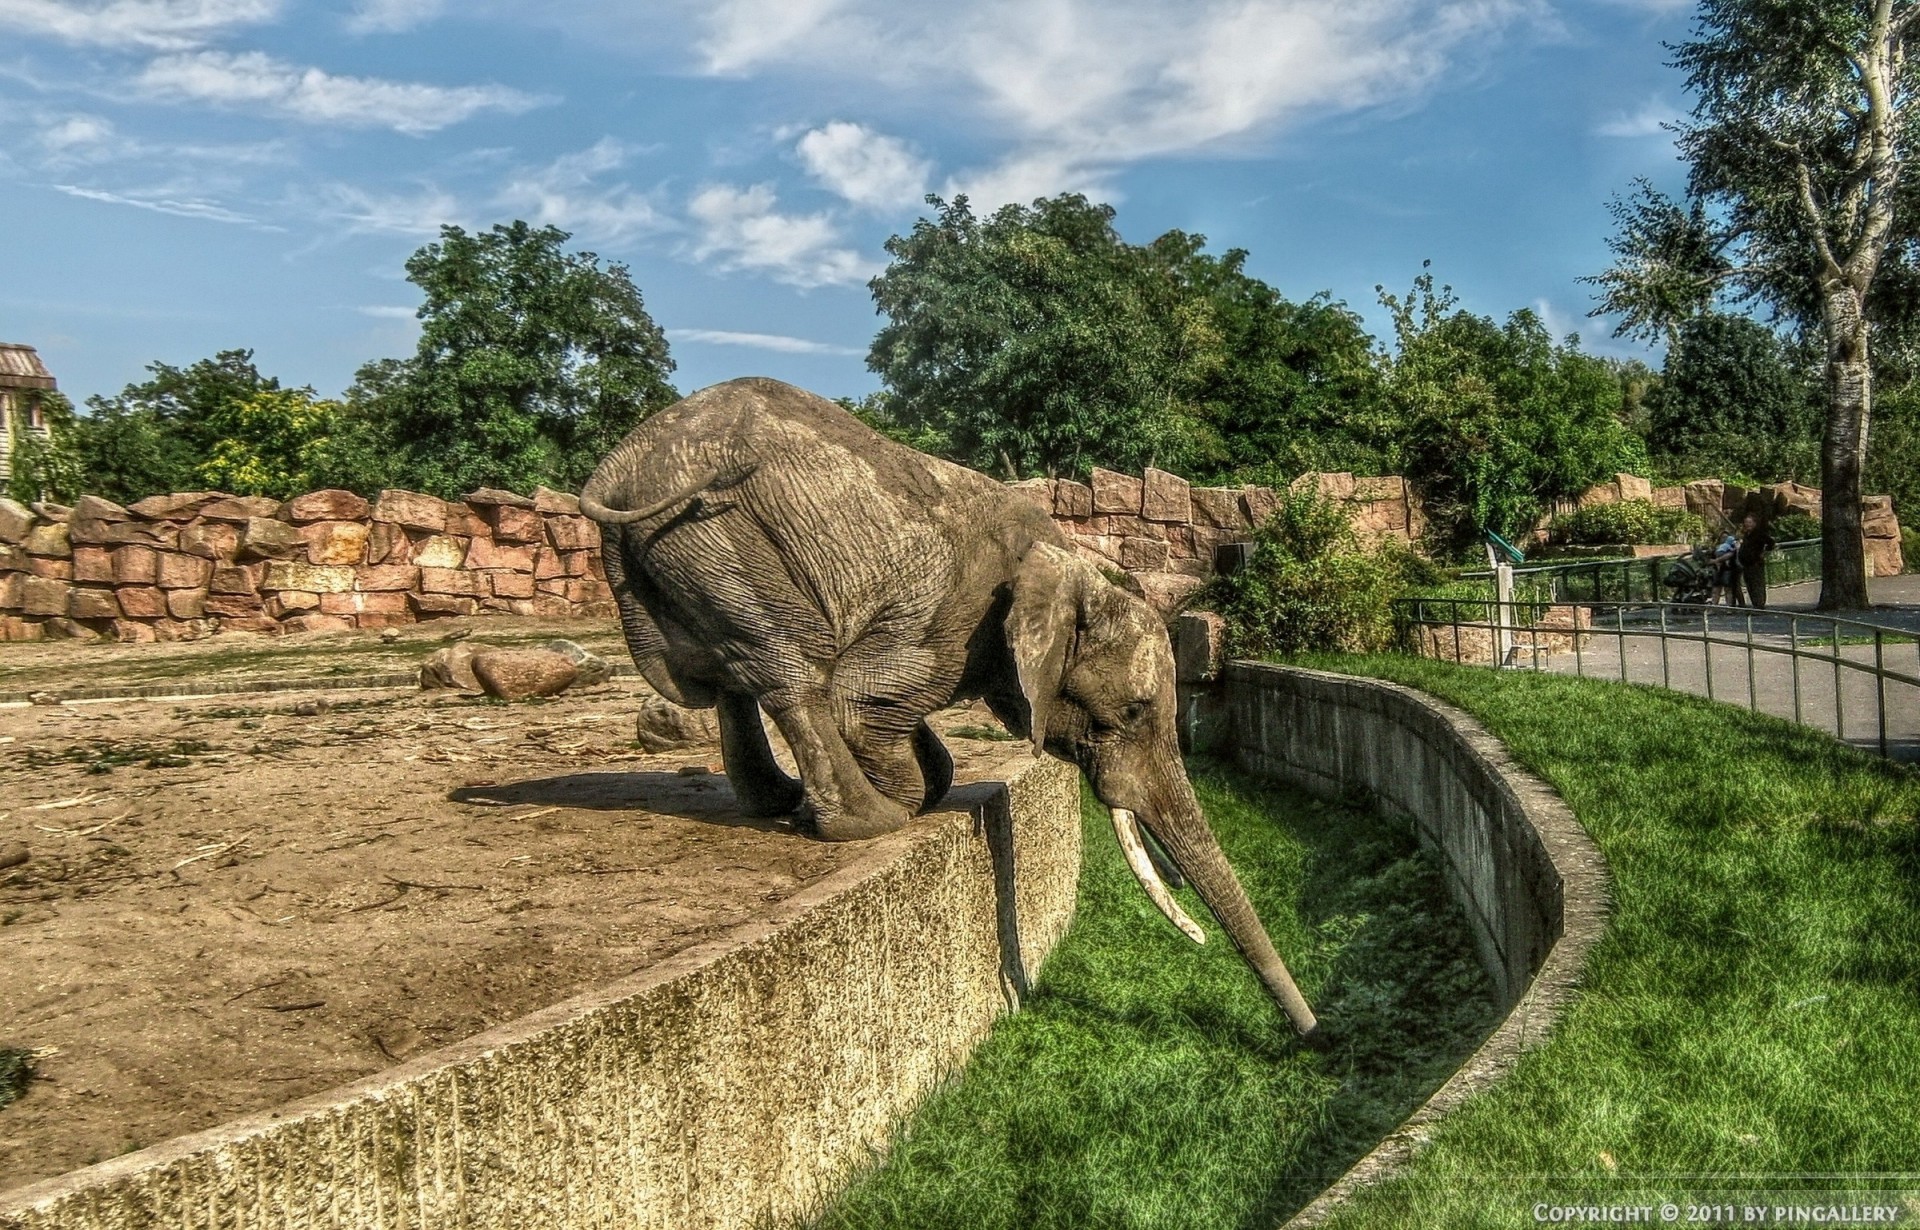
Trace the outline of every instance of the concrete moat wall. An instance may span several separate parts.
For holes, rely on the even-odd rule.
[[[0,1196],[3,1230],[368,1228],[621,1226],[685,1230],[780,1225],[817,1209],[874,1151],[928,1090],[961,1063],[1026,985],[1073,918],[1080,858],[1079,775],[1069,765],[1019,756],[1008,761],[1007,780],[958,788],[943,810],[862,848],[848,866],[722,939],[675,956],[655,968],[349,1086]]]

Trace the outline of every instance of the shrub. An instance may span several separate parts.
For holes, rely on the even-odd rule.
[[[1818,518],[1802,513],[1789,513],[1773,521],[1772,532],[1777,541],[1784,542],[1808,539],[1819,539],[1821,535],[1821,524]]]
[[[1684,509],[1659,507],[1646,500],[1628,500],[1616,503],[1585,506],[1568,515],[1555,518],[1549,528],[1550,537],[1557,543],[1592,544],[1660,544],[1686,541],[1705,536],[1706,525],[1698,516]]]
[[[1209,606],[1227,620],[1230,653],[1243,657],[1264,657],[1316,651],[1370,652],[1386,648],[1394,638],[1391,603],[1409,570],[1404,547],[1361,543],[1341,506],[1311,491],[1287,493],[1270,519],[1257,530],[1251,559],[1234,574],[1214,579],[1194,604]]]
[[[1901,540],[1904,568],[1905,572],[1920,572],[1920,530],[1911,529],[1903,526],[1901,530]]]

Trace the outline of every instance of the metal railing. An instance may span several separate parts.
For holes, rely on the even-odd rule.
[[[1658,602],[1665,591],[1664,577],[1673,560],[1688,553],[1678,549],[1670,554],[1649,557],[1565,560],[1513,567],[1515,582],[1530,581],[1548,586],[1554,602]],[[1786,585],[1820,576],[1820,539],[1803,539],[1783,543],[1767,556],[1767,585]],[[1463,579],[1492,579],[1492,571],[1480,570],[1460,573]]]
[[[1656,602],[1585,602],[1571,605],[1571,627],[1543,625],[1527,603],[1513,603],[1504,611],[1489,610],[1494,604],[1472,599],[1409,598],[1393,604],[1404,646],[1424,628],[1427,641],[1418,651],[1452,660],[1480,662],[1586,676],[1603,676],[1702,694],[1711,699],[1744,704],[1876,749],[1882,756],[1920,757],[1920,639],[1895,629],[1842,617],[1751,608]],[[1731,691],[1716,684],[1716,665],[1724,667],[1730,655],[1742,678]],[[1658,679],[1650,651],[1636,667],[1628,647],[1658,643]],[[1913,660],[1911,670],[1889,666],[1889,654]],[[1906,689],[1895,706],[1889,706],[1889,686]]]

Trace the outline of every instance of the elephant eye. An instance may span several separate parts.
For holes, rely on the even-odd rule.
[[[1136,701],[1127,705],[1122,711],[1122,718],[1125,725],[1131,726],[1137,724],[1146,714],[1149,705],[1144,701]]]

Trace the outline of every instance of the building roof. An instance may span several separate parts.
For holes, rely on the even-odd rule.
[[[55,379],[42,363],[33,347],[23,344],[0,342],[0,388],[53,390],[57,387]]]

